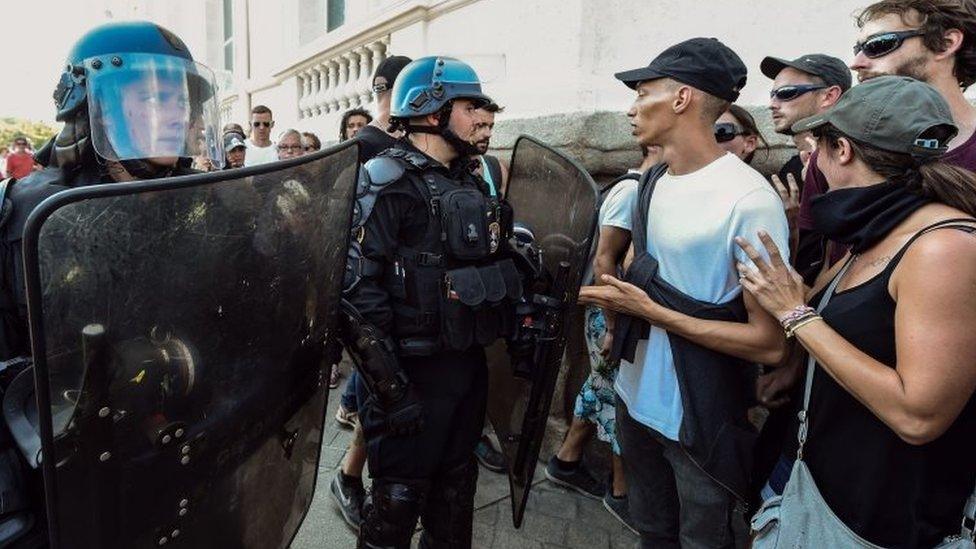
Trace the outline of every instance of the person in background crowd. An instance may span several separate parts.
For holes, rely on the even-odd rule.
[[[340,124],[339,138],[340,142],[354,138],[359,131],[370,123],[373,119],[372,115],[366,110],[362,108],[355,108],[346,111],[343,115]]]
[[[339,470],[330,485],[330,492],[346,523],[357,532],[361,522],[361,510],[366,497],[362,477],[366,461],[366,450],[363,432],[358,420],[359,403],[358,398],[360,380],[358,372],[354,370],[348,380],[335,415],[336,420],[340,425],[355,429]],[[402,56],[389,56],[378,66],[373,78],[373,90],[377,98],[377,116],[370,124],[360,130],[356,136],[359,146],[359,162],[364,163],[380,153],[394,146],[402,132],[396,131],[389,134],[392,89],[398,75],[412,59]],[[333,365],[330,382],[334,379],[337,385],[339,373],[337,365]]]
[[[243,167],[246,156],[247,148],[243,134],[232,131],[224,132],[223,140],[223,144],[225,152],[225,165],[224,169],[234,169]]]
[[[579,302],[618,312],[610,359],[623,358],[616,380],[617,433],[625,469],[631,519],[640,533],[641,547],[729,547],[746,532],[740,502],[746,499],[755,433],[746,415],[750,402],[748,363],[777,363],[784,355],[785,339],[775,319],[761,309],[751,294],[742,292],[734,264],[748,258],[736,250],[732,237],[766,230],[785,247],[788,230],[782,203],[763,176],[717,144],[713,125],[744,88],[748,71],[737,54],[716,39],[694,38],[666,49],[646,67],[615,75],[638,94],[628,114],[636,137],[642,145],[661,147],[662,163],[648,174],[640,189],[632,229],[634,258],[627,271],[627,283],[604,273],[601,285],[582,288]]]
[[[276,146],[278,158],[278,160],[285,160],[299,157],[305,154],[301,133],[294,129],[287,129],[280,135]]]
[[[244,128],[238,123],[231,122],[224,125],[222,129],[222,133],[226,134],[228,132],[236,132],[243,136],[246,138],[246,133]]]
[[[497,157],[486,154],[489,149],[494,125],[495,114],[505,109],[495,103],[489,103],[479,108],[475,113],[482,119],[473,127],[474,131],[471,140],[475,145],[479,154],[474,157],[478,162],[475,171],[488,185],[493,193],[503,196],[507,186],[508,176],[508,170]],[[491,472],[502,473],[506,471],[506,464],[505,457],[496,449],[491,436],[491,429],[486,420],[480,440],[474,451],[475,456],[480,464]]]
[[[302,140],[303,148],[306,154],[321,150],[322,145],[320,140],[313,132],[302,132]]]
[[[263,105],[257,105],[252,109],[250,122],[251,130],[251,135],[247,142],[248,151],[245,158],[245,166],[257,165],[278,160],[278,152],[270,138],[274,123],[272,110]]]
[[[6,173],[6,162],[10,152],[9,148],[6,146],[2,146],[0,149],[0,177],[7,177]]]
[[[390,115],[392,91],[396,79],[403,67],[410,63],[411,59],[407,57],[394,55],[386,58],[377,68],[374,74],[372,84],[373,90],[376,95],[377,109],[377,115],[370,124],[360,130],[356,136],[360,146],[360,162],[364,163],[381,152],[393,146],[398,138],[402,136],[402,132],[390,132]]]
[[[765,261],[751,244],[736,238],[751,260],[738,265],[744,287],[810,355],[808,402],[802,402],[804,443],[783,454],[787,464],[803,450],[787,483],[812,482],[828,508],[832,532],[849,530],[875,545],[928,548],[959,532],[964,504],[976,484],[971,445],[976,436],[976,330],[976,175],[946,162],[943,155],[958,132],[949,105],[935,88],[908,77],[886,76],[871,79],[851,89],[828,112],[797,122],[796,131],[812,131],[818,141],[817,165],[830,183],[830,191],[811,203],[815,229],[850,248],[838,269],[832,269],[832,285],[824,291],[825,279],[811,293],[765,233],[759,235],[770,258]],[[824,539],[782,539],[779,544],[816,546]],[[862,544],[846,534],[850,546]]]
[[[505,109],[496,104],[492,103],[478,109],[478,114],[482,119],[476,127],[476,132],[474,138],[475,144],[480,154],[477,158],[479,163],[475,173],[482,177],[486,182],[503,197],[507,189],[508,179],[508,168],[497,157],[487,154],[495,123],[495,115]]]
[[[588,497],[602,498],[605,508],[633,532],[638,533],[631,520],[628,507],[626,479],[617,438],[614,382],[617,374],[617,365],[606,360],[613,341],[613,316],[594,306],[587,306],[584,313],[583,328],[591,369],[575,400],[574,416],[564,441],[547,464],[545,475],[550,481],[578,492]],[[584,278],[583,284],[601,283],[602,274],[617,275],[631,241],[632,212],[636,199],[639,177],[660,161],[659,149],[652,152],[641,144],[642,162],[639,168],[629,170],[602,189],[603,199],[598,217],[598,232],[591,263],[592,273]],[[605,486],[596,480],[582,460],[585,445],[595,431],[599,440],[610,443],[612,452],[610,477]]]
[[[761,143],[761,148],[768,150],[768,144],[758,128],[753,116],[744,108],[736,104],[732,104],[727,111],[720,116],[715,125],[715,139],[723,149],[736,155],[747,164],[751,164],[757,150]]]
[[[30,174],[34,170],[40,168],[36,164],[29,142],[26,137],[18,137],[14,139],[12,146],[12,152],[7,156],[6,169],[6,173],[7,177],[18,178],[23,178]]]

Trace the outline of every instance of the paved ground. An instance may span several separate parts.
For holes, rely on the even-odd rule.
[[[481,469],[475,501],[476,506],[473,547],[487,549],[632,548],[638,538],[607,513],[601,502],[583,497],[551,485],[542,476],[540,463],[522,527],[517,530],[512,526],[507,477]],[[331,392],[316,493],[308,515],[292,546],[293,549],[314,549],[351,548],[355,546],[355,537],[336,510],[329,496],[329,483],[341,460],[352,432],[339,428],[333,418],[341,392],[341,388]]]

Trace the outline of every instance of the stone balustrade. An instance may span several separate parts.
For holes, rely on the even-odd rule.
[[[339,113],[351,108],[360,107],[368,107],[376,100],[372,88],[372,76],[378,66],[388,56],[389,35],[369,42],[358,45],[347,51],[338,54],[326,55],[314,59],[295,73],[298,92],[298,103],[299,119],[307,119]]]

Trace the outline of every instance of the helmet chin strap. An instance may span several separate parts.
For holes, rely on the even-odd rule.
[[[457,152],[460,157],[467,157],[481,154],[476,144],[466,141],[458,136],[454,130],[450,128],[450,117],[453,106],[453,100],[444,105],[438,113],[438,126],[422,126],[407,124],[402,124],[408,133],[421,133],[439,135]]]

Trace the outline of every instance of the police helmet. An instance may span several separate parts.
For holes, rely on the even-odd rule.
[[[207,156],[218,166],[223,165],[223,148],[219,138],[219,113],[214,75],[207,67],[194,61],[189,49],[175,34],[156,24],[142,21],[108,23],[92,29],[79,39],[70,52],[54,96],[58,120],[69,124],[84,120],[89,127],[91,143],[96,153],[104,159],[121,161],[165,157]]]
[[[462,98],[487,103],[491,102],[490,98],[482,92],[481,84],[478,76],[471,66],[460,60],[448,57],[429,56],[417,59],[405,66],[396,79],[392,92],[391,117],[404,119],[438,113],[449,101]]]

